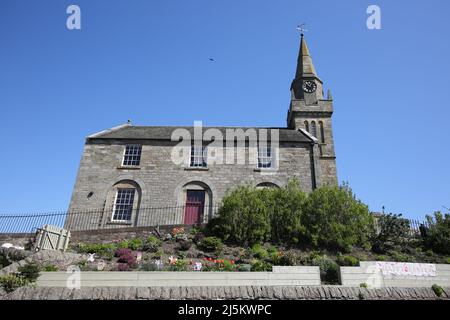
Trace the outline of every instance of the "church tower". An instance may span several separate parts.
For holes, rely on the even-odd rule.
[[[333,99],[329,90],[325,99],[323,92],[323,82],[318,76],[316,71],[306,42],[302,33],[295,77],[291,85],[291,101],[288,114],[287,122],[288,128],[296,130],[303,129],[307,131],[316,138],[319,148],[319,161],[321,169],[321,184],[337,184],[336,159],[334,147],[332,127]]]

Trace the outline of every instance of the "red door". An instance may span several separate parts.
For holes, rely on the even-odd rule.
[[[187,190],[187,194],[185,211],[184,224],[190,225],[199,224],[203,215],[205,198],[205,191],[193,190]]]

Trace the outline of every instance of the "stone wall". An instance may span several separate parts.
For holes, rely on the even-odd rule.
[[[339,275],[341,284],[347,286],[352,286],[357,287],[362,283],[366,283],[370,287],[374,288],[387,287],[430,287],[435,284],[445,287],[450,287],[450,265],[438,264],[429,264],[435,266],[436,274],[432,276],[428,275],[421,275],[383,274],[381,270],[377,267],[377,262],[371,261],[361,261],[359,267],[340,267]],[[421,264],[409,263],[395,263],[398,264],[404,264],[406,268],[412,269]]]
[[[393,288],[375,289],[353,288],[334,286],[303,287],[295,286],[247,286],[225,287],[185,287],[175,286],[173,287],[88,287],[80,289],[34,287],[22,287],[11,293],[0,295],[0,300],[166,300],[171,299],[176,300],[187,299],[192,300],[243,299],[276,300],[434,300],[439,299],[430,288]],[[445,292],[440,299],[448,300],[450,296],[450,288],[444,288]]]
[[[141,166],[136,169],[124,168],[120,167],[126,141],[115,140],[89,141],[85,146],[70,204],[70,212],[98,210],[112,207],[114,202],[114,186],[121,181],[132,181],[139,186],[138,200],[140,208],[149,208],[169,206],[183,206],[185,200],[182,195],[184,187],[190,183],[200,183],[210,191],[212,200],[207,205],[213,207],[220,203],[227,190],[246,183],[256,185],[263,183],[269,183],[281,186],[285,185],[289,179],[297,179],[302,189],[306,191],[311,191],[313,187],[313,179],[311,169],[310,145],[306,143],[280,142],[279,155],[279,170],[275,172],[261,172],[256,169],[256,163],[251,164],[247,161],[243,164],[209,164],[207,169],[194,169],[172,163],[171,154],[174,143],[161,141],[143,141],[141,161]],[[104,221],[104,217],[92,213],[91,225],[95,229],[100,221]],[[77,230],[77,224],[69,221],[66,227],[72,230]],[[177,221],[169,220],[170,224],[181,224],[184,218],[180,215]],[[248,149],[246,149],[246,160],[250,157]],[[145,219],[138,218],[132,220],[138,222]]]

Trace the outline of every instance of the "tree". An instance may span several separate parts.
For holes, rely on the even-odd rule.
[[[434,213],[434,217],[429,215],[426,216],[428,227],[425,238],[423,240],[424,246],[429,249],[433,250],[435,252],[445,254],[447,255],[450,254],[450,214],[443,215],[440,211]]]
[[[367,205],[356,199],[352,191],[345,183],[342,187],[334,186],[327,186],[319,188],[310,193],[304,213],[304,226],[306,231],[305,235],[307,240],[314,246],[323,247],[347,251],[354,245],[367,246],[370,235],[373,231],[373,217],[370,213]]]

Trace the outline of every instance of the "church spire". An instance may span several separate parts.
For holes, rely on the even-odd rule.
[[[306,77],[314,77],[318,78],[314,65],[312,61],[306,41],[302,32],[301,36],[301,40],[298,58],[297,61],[297,66],[295,79],[302,79]]]

